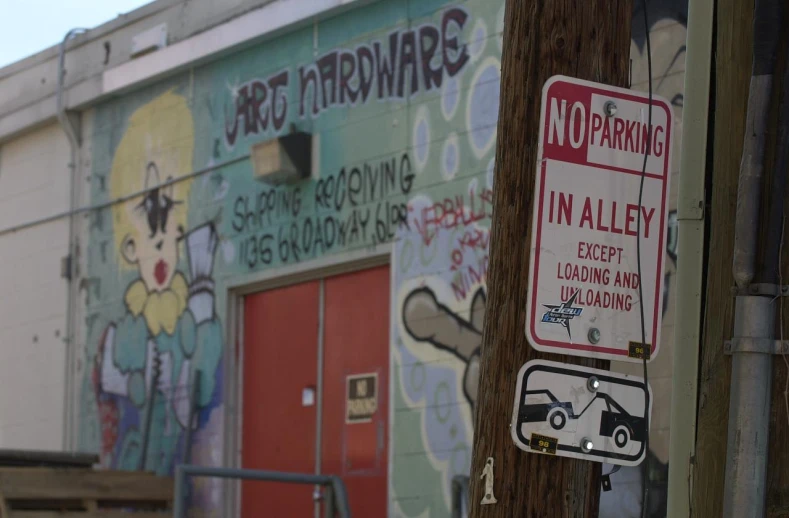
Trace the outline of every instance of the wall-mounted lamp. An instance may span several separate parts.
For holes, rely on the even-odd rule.
[[[258,143],[252,146],[251,155],[254,176],[260,180],[273,185],[278,185],[296,182],[310,176],[312,160],[312,135],[304,132],[292,132],[292,133]]]

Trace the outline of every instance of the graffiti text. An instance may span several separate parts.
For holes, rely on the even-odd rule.
[[[299,102],[299,113],[302,118],[308,113],[314,117],[330,107],[365,103],[372,95],[379,100],[410,97],[422,90],[427,91],[441,87],[444,75],[452,77],[458,74],[470,59],[466,45],[460,43],[459,36],[469,17],[465,10],[455,7],[444,11],[440,25],[428,24],[413,29],[392,31],[388,37],[388,50],[378,40],[370,45],[361,45],[354,50],[338,49],[328,52],[309,65],[300,67],[298,71],[300,97]],[[309,107],[309,92],[313,101]]]

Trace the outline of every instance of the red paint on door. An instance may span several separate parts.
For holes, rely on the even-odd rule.
[[[302,406],[302,392],[305,387],[316,387],[319,292],[319,282],[311,282],[251,295],[245,298],[244,314],[242,464],[246,468],[307,473],[315,473],[316,406]],[[242,516],[246,518],[278,517],[305,518],[314,516],[313,486],[263,482],[244,482],[242,488]]]
[[[389,267],[385,266],[325,279],[325,288],[323,429],[322,443],[322,473],[340,475],[346,484],[353,515],[363,517],[385,517],[387,513],[389,346]],[[348,376],[377,373],[377,409],[369,422],[346,424],[346,380]]]

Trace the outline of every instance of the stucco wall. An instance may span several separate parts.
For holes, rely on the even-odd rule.
[[[0,344],[2,351],[0,366],[0,448],[59,449],[63,446],[64,384],[65,380],[67,281],[61,277],[61,259],[68,254],[68,219],[62,219],[35,226],[16,232],[6,233],[2,230],[68,209],[70,177],[68,166],[70,155],[67,139],[58,125],[52,124],[3,144],[0,148],[0,274]]]

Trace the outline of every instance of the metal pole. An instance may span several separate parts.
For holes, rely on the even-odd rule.
[[[753,18],[754,37],[752,74],[750,80],[745,137],[743,147],[738,186],[735,227],[735,241],[733,265],[734,277],[738,287],[744,288],[750,285],[754,277],[762,183],[764,171],[764,155],[768,114],[771,98],[776,50],[780,36],[780,25],[782,17],[781,0],[756,0]]]
[[[765,513],[767,463],[775,309],[773,297],[755,295],[737,296],[732,345],[732,367],[724,496],[724,516],[734,518],[763,517]],[[755,275],[761,196],[764,168],[764,154],[777,46],[779,41],[783,2],[779,0],[756,0],[753,18],[754,35],[752,72],[749,92],[746,127],[737,197],[733,275],[740,292],[749,290]],[[768,221],[766,225],[773,226],[776,222]]]
[[[452,518],[463,518],[463,512],[468,506],[468,496],[469,476],[456,475],[452,480],[451,486],[452,490]]]
[[[348,503],[348,498],[345,485],[339,477],[335,476],[331,476],[331,484],[337,513],[339,513],[340,518],[351,518],[351,512]]]
[[[184,444],[184,463],[188,465],[191,461],[191,454],[193,422],[195,417],[197,402],[199,394],[199,388],[201,380],[201,372],[199,369],[194,372],[194,379],[191,387],[190,396],[190,401],[189,414]]]
[[[326,495],[324,503],[324,509],[325,511],[323,515],[326,518],[336,518],[336,513],[337,513],[333,488],[330,487],[326,492]],[[320,518],[320,507],[319,502],[315,502],[318,504],[318,517]],[[319,492],[321,486],[316,486]]]
[[[65,339],[66,345],[66,366],[64,390],[64,416],[63,447],[67,450],[72,450],[74,445],[73,435],[74,429],[74,408],[75,400],[74,396],[75,362],[76,355],[74,335],[74,307],[77,301],[77,295],[75,274],[76,248],[76,217],[72,214],[69,220],[68,244],[69,252],[69,273],[68,278]],[[70,148],[70,161],[68,165],[70,172],[70,184],[69,213],[73,212],[77,204],[77,174],[79,157],[80,141],[78,133],[67,115],[63,100],[64,81],[65,75],[65,58],[67,42],[73,37],[88,30],[83,28],[74,28],[67,32],[60,45],[59,53],[56,100],[56,112],[57,118],[68,139]]]
[[[319,283],[318,318],[317,341],[317,372],[315,401],[316,405],[316,428],[315,451],[315,475],[321,474],[322,468],[322,428],[323,406],[323,378],[324,356],[324,328],[325,324],[324,320],[325,306],[325,282],[322,278]],[[321,491],[321,487],[317,484],[314,489],[314,497],[315,501],[314,510],[314,514],[315,518],[321,518],[321,505],[320,501]],[[327,506],[326,509],[334,509]]]
[[[189,415],[185,434],[184,447],[184,464],[191,464],[191,458],[193,429],[197,403],[199,395],[199,390],[201,379],[201,370],[197,369],[194,374],[194,379],[191,386],[190,395]],[[190,494],[189,487],[183,482],[182,486],[184,505],[186,507]]]
[[[751,516],[763,516],[765,512],[766,486],[772,375],[772,355],[774,351],[774,327],[777,299],[771,296],[749,296],[737,298],[735,337],[750,336],[764,339],[752,348],[759,352],[735,354],[733,360],[728,449],[736,454],[728,454],[724,512],[729,516],[747,516],[744,512],[752,512]],[[770,193],[770,205],[764,249],[764,261],[757,280],[778,287],[774,290],[781,296],[780,258],[784,227],[784,200],[787,178],[787,163],[789,159],[789,98],[789,67],[785,72],[782,101],[780,107],[777,155]],[[742,453],[741,443],[749,444],[751,448]]]
[[[766,347],[761,351],[733,352],[726,469],[724,496],[724,516],[734,518],[761,517],[765,515],[766,478],[772,372],[772,347]],[[738,347],[737,342],[748,344],[751,337],[756,344],[761,339],[772,345],[775,305],[773,297],[745,296],[736,298],[734,349]],[[757,348],[740,345],[748,350]]]
[[[185,504],[184,499],[187,479],[191,476],[240,479],[313,485],[329,486],[336,504],[336,509],[339,514],[340,518],[351,518],[351,512],[348,503],[348,498],[344,483],[340,477],[286,472],[216,467],[208,467],[182,464],[176,467],[175,475],[174,518],[185,518]]]
[[[687,44],[682,142],[677,210],[678,233],[677,244],[675,329],[674,338],[670,439],[669,447],[667,516],[674,518],[688,518],[690,513],[691,490],[693,481],[692,460],[695,454],[697,418],[698,376],[701,335],[705,234],[705,181],[707,169],[708,120],[711,73],[714,0],[691,0],[688,7]]]
[[[187,479],[186,476],[185,465],[177,465],[175,472],[174,489],[175,491],[173,508],[174,506],[174,511],[173,518],[185,518],[185,507],[186,505],[184,496]]]
[[[142,471],[145,470],[151,428],[153,416],[153,412],[161,365],[160,361],[157,357],[154,361],[153,374],[151,378],[151,382],[147,394],[147,403],[145,417],[145,426],[141,449],[141,455],[138,466],[138,469]]]

